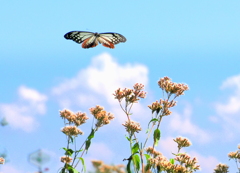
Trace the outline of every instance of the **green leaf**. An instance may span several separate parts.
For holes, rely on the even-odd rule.
[[[161,133],[159,129],[155,129],[154,134],[153,138],[154,136],[154,145],[157,146],[160,139]]]
[[[82,149],[78,150],[74,151],[76,152],[80,152],[84,150]]]
[[[148,154],[144,154],[144,155],[146,159],[148,163],[149,161],[150,155]]]
[[[130,173],[131,173],[131,160],[133,159],[129,159],[128,161],[127,168],[127,172]]]
[[[87,139],[85,147],[86,150],[88,150],[91,144],[91,139],[94,138],[95,131],[94,130],[93,128],[90,134]]]
[[[71,155],[75,152],[71,149],[63,148],[65,151],[65,155],[69,156],[73,156]]]
[[[136,142],[132,148],[132,153],[134,154],[138,152],[139,150],[139,144],[137,143]]]
[[[65,166],[69,172],[70,173],[79,173],[77,170],[70,165],[69,164],[65,164],[67,165]]]
[[[87,140],[86,142],[85,149],[88,150],[88,148],[89,148],[91,144],[91,140]]]
[[[153,120],[152,118],[148,124],[148,129],[150,124],[152,122],[157,122],[159,120],[157,118],[153,118]]]
[[[94,137],[95,132],[93,128],[90,134],[87,139],[90,140],[93,138],[94,138]]]
[[[131,140],[129,137],[125,136],[128,141],[130,142]]]
[[[138,172],[140,169],[140,158],[138,154],[136,154],[132,156],[133,160],[133,162]]]
[[[149,133],[150,129],[147,129],[146,132],[146,134]]]
[[[65,173],[65,170],[67,169],[63,168],[62,168],[60,172],[61,173]]]
[[[171,164],[174,164],[175,162],[175,160],[171,158],[169,160]]]
[[[151,156],[147,154],[144,154],[145,158],[146,158],[147,164],[145,167],[145,172],[146,172],[151,169],[151,165],[149,161],[149,158],[151,158]]]
[[[82,161],[81,162],[83,166],[83,171],[86,172],[86,166],[83,158],[81,157],[77,158]]]
[[[73,143],[74,142],[74,138],[72,136],[68,136],[70,139],[70,143]]]

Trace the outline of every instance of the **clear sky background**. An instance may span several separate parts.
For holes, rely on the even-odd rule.
[[[162,97],[162,93],[157,83],[160,77],[169,76],[175,82],[182,82],[188,84],[190,88],[184,96],[180,97],[172,115],[163,119],[161,130],[162,136],[158,150],[170,158],[172,152],[178,151],[171,139],[180,136],[188,137],[193,145],[185,150],[192,156],[197,156],[203,172],[212,172],[217,163],[227,163],[230,167],[230,172],[237,172],[234,162],[228,160],[227,154],[231,151],[235,151],[240,141],[240,51],[239,47],[240,39],[240,0],[216,0],[148,1],[55,1],[6,1],[0,0],[0,6],[0,80],[0,117],[6,117],[9,125],[1,128],[0,152],[7,151],[9,161],[4,165],[0,165],[0,172],[7,173],[30,173],[37,171],[35,167],[29,164],[28,159],[29,154],[39,149],[45,150],[51,157],[50,162],[43,167],[49,167],[49,173],[55,173],[62,165],[58,159],[64,154],[60,148],[66,145],[65,136],[59,131],[63,126],[63,122],[59,115],[59,110],[66,108],[76,111],[86,112],[91,118],[88,109],[98,104],[104,106],[106,110],[112,112],[116,117],[110,125],[100,128],[86,157],[87,166],[89,167],[91,159],[102,160],[109,164],[127,164],[121,160],[129,156],[128,145],[124,135],[126,134],[122,125],[126,118],[111,94],[119,87],[131,87],[136,81],[144,84],[148,93],[147,98],[139,103],[133,111],[133,119],[141,123],[145,127],[151,116],[151,112],[146,106]],[[127,37],[127,42],[118,44],[115,49],[109,49],[100,45],[91,49],[83,49],[75,42],[64,39],[63,34],[73,30],[97,32],[117,32]],[[81,129],[86,133],[78,139],[79,146],[89,133],[92,123],[92,118]],[[144,139],[144,134],[139,134],[140,139]]]

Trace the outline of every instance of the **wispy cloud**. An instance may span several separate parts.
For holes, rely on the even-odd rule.
[[[30,132],[35,129],[38,125],[38,124],[36,120],[35,115],[44,114],[46,111],[46,106],[45,104],[47,100],[47,96],[43,94],[42,94],[35,90],[24,86],[20,86],[18,90],[19,99],[14,103],[8,104],[0,104],[0,110],[2,117],[5,117],[7,121],[12,128],[19,129],[23,130],[27,132]]]
[[[210,118],[212,119],[216,122],[222,123],[223,129],[224,127],[225,136],[229,138],[234,138],[235,136],[239,136],[240,128],[239,124],[240,118],[240,75],[236,75],[236,76],[229,77],[229,78],[225,80],[220,88],[225,90],[227,89],[231,89],[227,98],[224,98],[225,101],[219,101],[215,103],[215,109],[217,113],[217,116]]]
[[[232,93],[226,101],[225,103],[217,103],[216,105],[216,109],[219,115],[220,114],[233,114],[240,113],[240,75],[238,75],[236,76],[230,77],[224,81],[221,87],[221,89],[232,89]]]
[[[120,88],[131,87],[136,83],[142,83],[147,86],[148,82],[148,70],[146,66],[139,64],[128,64],[122,65],[117,63],[111,55],[107,53],[100,54],[102,55],[94,57],[90,65],[86,68],[79,71],[78,74],[70,79],[67,79],[58,85],[52,88],[52,94],[57,100],[62,108],[67,108],[71,109],[75,107],[82,108],[88,108],[99,104],[103,104],[107,106],[115,112],[119,112],[119,106],[117,100],[114,100],[114,96],[112,95],[116,89]],[[139,107],[138,110],[142,110]]]
[[[18,169],[20,168],[17,168],[17,167],[10,164],[6,164],[2,166],[1,165],[1,169],[0,173],[23,173],[26,172]]]
[[[195,151],[190,151],[189,153],[191,157],[196,157],[201,168],[201,172],[213,172],[213,170],[220,161],[215,157],[211,156],[204,156],[199,153]]]
[[[190,105],[186,105],[183,111],[183,113],[179,114],[181,113],[173,112],[173,113],[170,118],[169,130],[172,131],[178,132],[178,134],[185,135],[186,135],[197,141],[202,143],[206,143],[210,141],[211,138],[209,133],[206,131],[202,129],[197,125],[193,123],[191,119],[192,113],[192,109]]]

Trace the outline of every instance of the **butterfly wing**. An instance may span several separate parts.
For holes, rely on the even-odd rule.
[[[82,47],[85,48],[89,48],[96,47],[98,44],[99,41],[103,46],[110,48],[114,48],[114,45],[119,43],[121,42],[125,42],[126,40],[126,39],[123,35],[116,33],[110,32],[102,33],[100,34],[91,32],[83,31],[72,31],[67,33],[63,36],[67,39],[73,40],[74,41],[80,44],[82,43]]]
[[[94,35],[84,40],[84,42],[82,44],[82,48],[92,48],[97,46],[98,44],[98,40],[96,35]]]
[[[81,43],[85,40],[94,35],[95,34],[91,32],[81,31],[72,31],[67,33],[64,35],[65,40],[66,39],[69,39],[74,41],[80,44]]]
[[[118,33],[108,32],[104,33],[100,33],[100,35],[99,33],[100,37],[103,37],[110,40],[113,44],[117,44],[121,42],[126,42],[126,38],[122,35]]]

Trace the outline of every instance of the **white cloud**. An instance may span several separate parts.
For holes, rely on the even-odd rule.
[[[223,89],[232,88],[233,92],[233,94],[229,96],[227,103],[223,104],[224,103],[216,103],[216,109],[219,115],[220,114],[233,114],[240,113],[240,75],[235,76],[231,77],[230,77],[224,81],[221,87],[221,89]]]
[[[233,76],[226,79],[223,83],[221,87],[221,89],[230,88],[232,87],[236,89],[237,93],[240,94],[240,75],[235,75],[237,76]]]
[[[217,113],[217,121],[214,122],[217,122],[222,123],[224,130],[225,136],[229,138],[234,138],[234,136],[239,135],[240,127],[239,125],[240,119],[240,74],[235,76],[230,77],[224,81],[221,87],[221,89],[231,89],[232,91],[228,97],[225,102],[220,102],[220,101],[215,103],[215,109]]]
[[[148,70],[146,66],[138,64],[128,64],[122,65],[118,64],[110,54],[104,53],[96,57],[94,57],[90,65],[86,68],[79,71],[77,75],[70,79],[67,79],[57,86],[52,89],[52,93],[58,100],[61,107],[71,109],[75,106],[82,108],[89,108],[99,104],[103,104],[110,107],[113,113],[119,111],[119,105],[117,100],[115,100],[113,94],[115,90],[119,88],[132,87],[136,82],[141,83],[146,86],[148,82]],[[141,111],[141,108],[137,109]]]
[[[172,158],[175,157],[171,154],[173,153],[177,153],[178,147],[177,149],[177,144],[172,140],[176,138],[173,137],[168,137],[163,139],[162,137],[159,143],[159,147],[158,146],[157,149],[158,150],[162,153],[162,154],[168,158]],[[158,148],[161,148],[159,149],[158,149]]]
[[[21,171],[17,168],[16,168],[10,164],[4,164],[6,165],[1,165],[1,169],[0,173],[24,173],[24,171]]]
[[[24,86],[20,86],[18,92],[19,96],[19,100],[15,103],[9,104],[0,104],[0,108],[1,116],[6,118],[7,121],[12,128],[24,130],[24,131],[29,132],[35,129],[38,125],[38,124],[34,116],[35,115],[39,114],[43,114],[46,112],[46,108],[45,103],[47,101],[47,97],[44,95],[33,89],[28,88]]]
[[[39,93],[39,92],[33,89],[28,88],[24,86],[20,86],[19,89],[19,95],[21,100],[28,101],[29,104],[35,109],[37,113],[42,114],[44,114],[46,111],[46,107],[45,103],[47,100],[47,96],[44,95]]]
[[[211,138],[210,137],[209,133],[203,130],[192,122],[191,120],[191,116],[192,112],[190,105],[186,105],[186,106],[182,114],[175,112],[169,117],[171,118],[170,120],[169,129],[173,131],[175,131],[182,135],[188,135],[192,138],[199,142],[204,143],[205,143],[209,142]]]
[[[190,158],[196,157],[198,161],[198,165],[200,165],[201,171],[199,172],[213,172],[213,170],[219,162],[218,159],[212,156],[206,156],[206,157],[202,155],[197,152],[193,151],[190,151],[189,154],[192,157]]]

